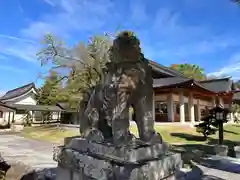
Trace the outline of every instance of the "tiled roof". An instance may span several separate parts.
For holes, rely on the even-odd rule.
[[[11,111],[16,109],[0,101],[0,110],[4,110],[2,111],[6,110]]]
[[[63,111],[60,107],[56,106],[42,105],[33,105],[17,104],[13,104],[11,105],[7,105],[9,106],[16,109],[31,111]]]
[[[180,77],[171,77],[167,78],[164,78],[154,79],[153,83],[153,87],[160,87],[158,88],[165,87],[173,87],[174,89],[174,86],[182,85],[185,83],[191,82],[198,86],[199,87],[208,91],[215,92],[213,93],[218,93],[227,92],[233,90],[233,83],[231,79],[229,78],[219,79],[204,81],[196,81],[192,79]]]
[[[167,67],[157,63],[151,60],[147,59],[149,63],[149,64],[153,70],[154,71],[159,72],[157,73],[165,74],[171,77],[177,77],[175,76],[181,77],[185,77],[180,73]]]
[[[232,78],[224,78],[220,79],[216,79],[203,81],[200,81],[200,85],[201,84],[206,88],[212,91],[219,93],[224,92],[228,92],[234,90],[234,84],[232,80],[230,79]]]
[[[32,89],[32,88],[36,89],[35,86],[35,84],[34,83],[30,83],[28,84],[15,89],[8,91],[5,95],[0,98],[0,100],[4,101],[5,100],[11,99],[22,95],[26,93]]]

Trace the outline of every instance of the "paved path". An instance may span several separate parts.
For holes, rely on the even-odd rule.
[[[0,137],[0,151],[3,157],[8,161],[22,162],[23,163],[33,168],[41,168],[56,167],[57,163],[52,160],[52,153],[53,147],[54,145],[50,143],[38,141],[36,140],[29,140],[17,135],[2,134],[1,132]]]

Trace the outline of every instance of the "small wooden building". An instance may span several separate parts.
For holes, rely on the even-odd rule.
[[[59,122],[60,120],[61,113],[63,110],[57,106],[53,106],[37,105],[36,97],[37,93],[37,90],[34,83],[30,83],[30,84],[25,85],[9,91],[3,96],[0,99],[0,124],[4,125],[5,124],[10,124],[14,122],[14,123],[21,124],[31,121],[32,123],[53,122]]]

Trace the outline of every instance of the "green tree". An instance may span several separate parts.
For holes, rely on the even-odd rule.
[[[38,104],[48,105],[52,105],[57,103],[59,99],[59,92],[61,87],[60,84],[59,77],[55,71],[51,71],[50,70],[48,78],[47,76],[43,85],[39,90],[39,92],[37,96],[37,100]]]
[[[236,3],[240,4],[240,0],[230,0]]]
[[[110,36],[105,34],[104,36],[95,36],[89,39],[88,44],[80,43],[72,47],[66,46],[62,41],[51,35],[47,34],[43,40],[43,47],[41,51],[37,54],[38,58],[41,62],[41,65],[45,67],[51,67],[47,70],[58,72],[59,76],[58,82],[61,82],[62,87],[60,95],[63,101],[68,101],[73,108],[77,107],[78,103],[81,99],[83,93],[87,92],[87,90],[91,88],[101,81],[103,77],[105,65],[109,60],[108,56],[108,52],[112,42]]]
[[[197,65],[190,64],[184,63],[186,64],[172,64],[170,67],[170,68],[179,72],[189,78],[191,78],[197,80],[205,80],[206,78],[206,76],[204,72],[204,69]]]

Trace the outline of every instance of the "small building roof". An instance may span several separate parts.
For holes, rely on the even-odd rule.
[[[11,105],[7,105],[9,106],[16,109],[20,110],[35,111],[48,111],[55,112],[64,111],[64,110],[57,106],[41,105],[33,105],[17,104],[13,104]]]
[[[3,96],[0,99],[2,101],[14,98],[22,95],[28,92],[32,89],[35,89],[33,90],[37,91],[34,83],[30,83],[26,85],[25,85],[9,91]]]
[[[7,111],[15,111],[16,109],[10,106],[5,104],[6,103],[0,102],[0,111],[6,112]]]

